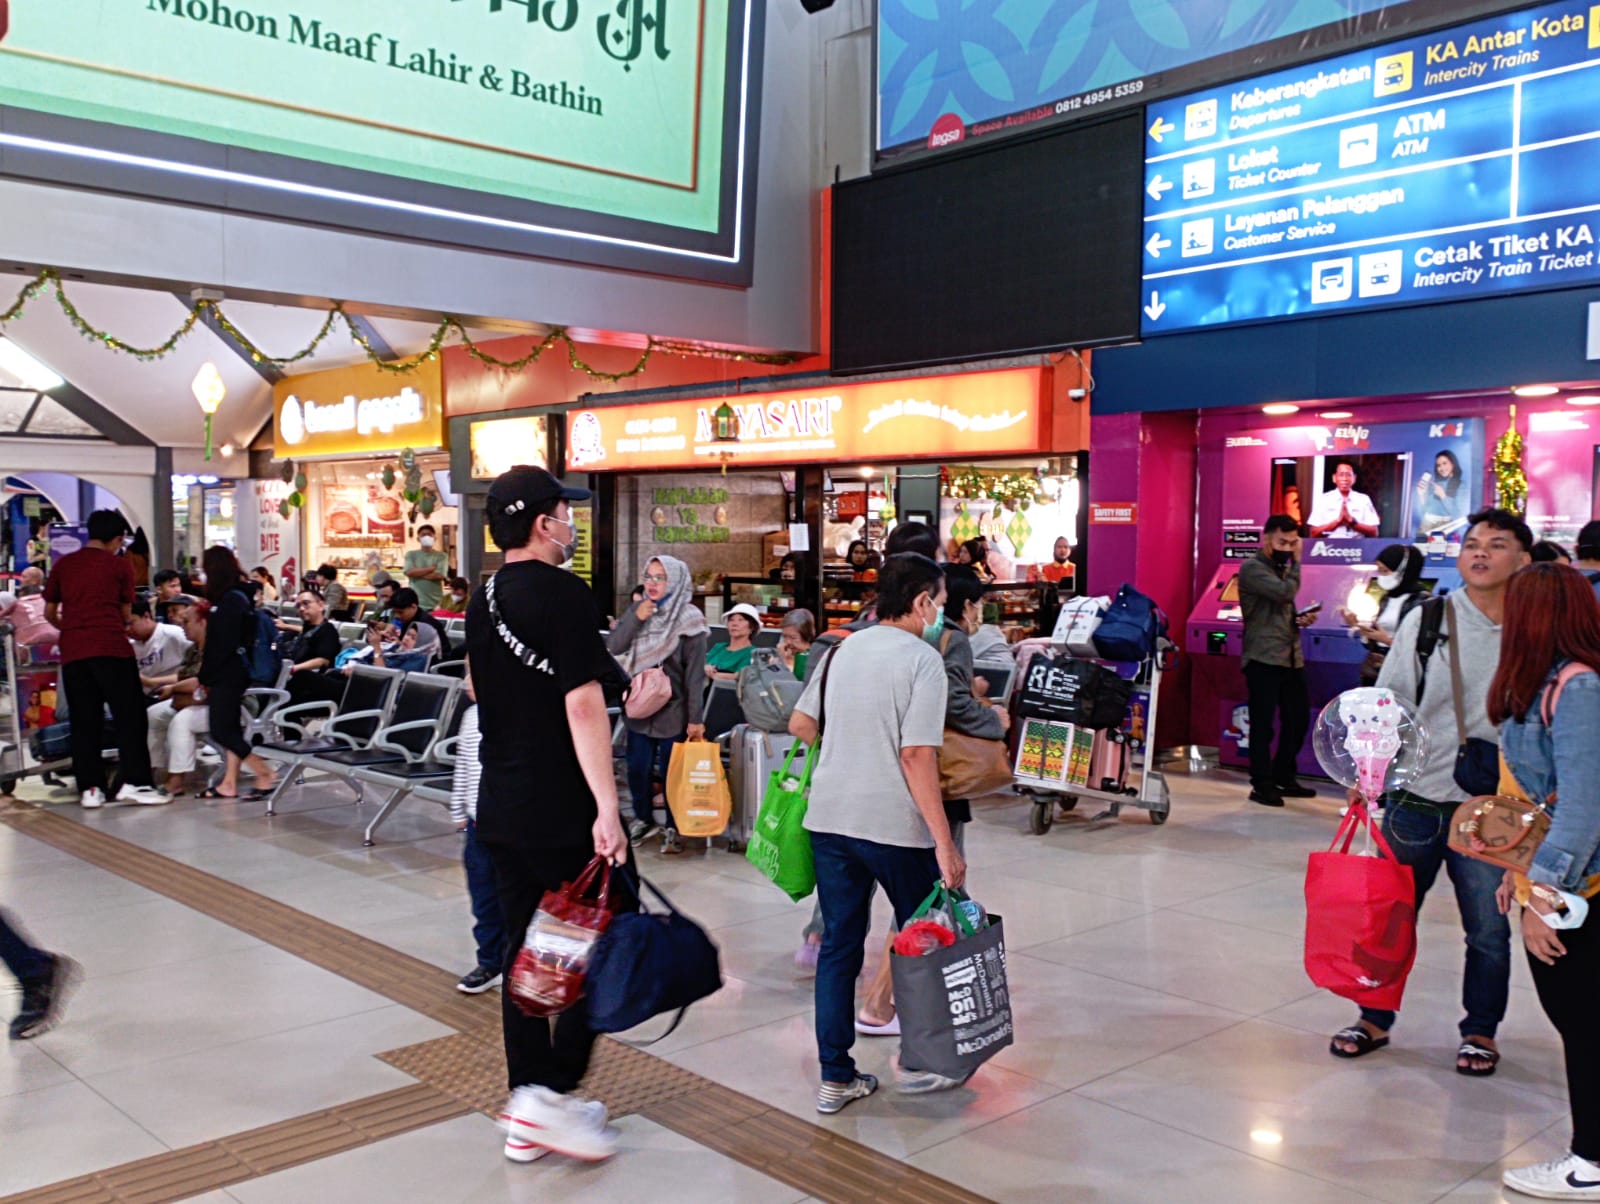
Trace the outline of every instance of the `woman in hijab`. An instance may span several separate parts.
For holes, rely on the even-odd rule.
[[[688,565],[672,556],[658,556],[647,562],[643,575],[644,599],[623,614],[608,636],[608,646],[631,678],[646,669],[660,667],[671,685],[671,697],[660,710],[644,718],[627,717],[627,766],[635,816],[630,825],[630,839],[636,846],[659,829],[654,819],[653,778],[658,771],[664,780],[673,745],[686,739],[704,739],[703,707],[708,625],[703,613],[694,606],[692,579]],[[682,851],[669,809],[662,853],[675,854]]]
[[[1371,619],[1363,621],[1346,608],[1340,612],[1353,638],[1362,639],[1368,652],[1360,671],[1360,684],[1369,686],[1375,684],[1384,659],[1403,617],[1430,595],[1420,580],[1426,557],[1416,547],[1397,544],[1384,548],[1377,557],[1378,574],[1373,578],[1373,583],[1381,593],[1378,614]]]

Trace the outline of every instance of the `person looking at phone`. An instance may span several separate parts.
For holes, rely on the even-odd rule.
[[[1488,509],[1472,515],[1456,565],[1466,586],[1416,608],[1401,622],[1376,684],[1410,705],[1429,736],[1425,758],[1404,789],[1389,792],[1381,829],[1399,861],[1413,868],[1418,909],[1443,868],[1454,886],[1466,942],[1457,1072],[1468,1077],[1494,1075],[1500,1059],[1495,1037],[1508,1003],[1511,960],[1509,926],[1495,899],[1502,876],[1500,869],[1449,849],[1450,825],[1456,805],[1483,790],[1470,790],[1457,780],[1457,751],[1469,738],[1499,745],[1499,734],[1487,711],[1489,688],[1499,666],[1507,584],[1529,562],[1533,538],[1527,524],[1506,510]],[[1338,1058],[1357,1058],[1387,1046],[1397,1012],[1362,1008],[1358,1023],[1333,1035],[1329,1051]],[[1360,805],[1358,792],[1351,791],[1349,805]]]
[[[1310,725],[1310,704],[1301,631],[1316,619],[1318,603],[1297,610],[1297,598],[1301,585],[1301,539],[1297,522],[1286,514],[1275,514],[1266,521],[1261,550],[1241,566],[1238,578],[1243,624],[1243,671],[1247,683],[1250,726],[1251,801],[1267,807],[1283,807],[1285,798],[1313,798],[1315,792],[1297,782],[1296,762]],[[1278,735],[1276,752],[1271,744],[1275,723]]]
[[[1348,461],[1340,461],[1335,466],[1333,477],[1334,489],[1320,495],[1313,505],[1308,525],[1310,537],[1355,538],[1359,537],[1372,538],[1378,535],[1379,515],[1370,497],[1354,488],[1357,478],[1355,466]]]

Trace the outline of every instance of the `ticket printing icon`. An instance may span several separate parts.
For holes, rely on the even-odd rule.
[[[1218,100],[1214,98],[1208,100],[1192,103],[1186,107],[1185,124],[1185,140],[1192,141],[1210,138],[1216,135],[1218,123]]]
[[[1404,254],[1401,249],[1361,255],[1359,262],[1359,296],[1364,297],[1374,297],[1392,295],[1400,291],[1404,266]]]
[[[1311,299],[1313,304],[1322,304],[1346,301],[1351,298],[1353,289],[1352,279],[1354,264],[1350,257],[1318,261],[1312,264],[1312,282]]]
[[[1410,91],[1413,84],[1414,52],[1408,51],[1398,54],[1378,57],[1376,65],[1374,88],[1376,98]]]
[[[1182,228],[1182,257],[1206,256],[1212,253],[1214,245],[1214,219],[1206,218],[1184,222]]]
[[[1183,189],[1182,194],[1184,199],[1197,199],[1212,195],[1215,191],[1216,160],[1209,158],[1187,162],[1183,168]]]
[[[1342,129],[1339,136],[1341,170],[1374,164],[1378,157],[1379,130],[1376,122]]]

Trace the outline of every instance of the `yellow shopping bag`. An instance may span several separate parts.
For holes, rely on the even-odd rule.
[[[676,744],[673,748],[667,776],[666,791],[668,804],[679,832],[689,837],[714,837],[726,830],[731,810],[731,796],[722,766],[719,744],[709,741],[693,741]]]

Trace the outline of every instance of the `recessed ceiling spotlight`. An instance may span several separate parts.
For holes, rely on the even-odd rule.
[[[1345,410],[1332,410],[1319,413],[1318,417],[1328,420],[1346,420],[1354,417],[1354,412]]]
[[[1536,398],[1552,396],[1560,391],[1559,387],[1554,385],[1528,385],[1516,387],[1511,390],[1515,396],[1527,398]]]
[[[1600,395],[1592,394],[1571,395],[1566,399],[1568,404],[1581,407],[1600,406]]]
[[[1295,414],[1300,411],[1300,406],[1290,403],[1270,403],[1262,406],[1262,413],[1272,416],[1285,416]]]

